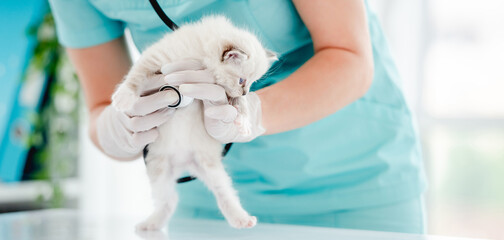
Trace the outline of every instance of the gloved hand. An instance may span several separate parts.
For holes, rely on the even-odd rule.
[[[203,84],[184,84],[180,85],[179,89],[182,94],[197,99],[203,100],[204,106],[204,121],[207,132],[214,138],[222,143],[237,142],[248,142],[261,135],[265,132],[262,122],[262,118],[261,103],[259,97],[254,92],[250,92],[246,95],[233,99],[231,105],[228,101],[224,88],[214,84]]]
[[[144,116],[135,116],[131,117],[124,113],[118,111],[110,105],[105,108],[97,119],[96,126],[97,136],[99,144],[104,152],[110,156],[116,158],[131,158],[137,156],[143,149],[146,145],[155,141],[159,134],[157,127],[165,122],[169,116],[175,109],[166,108],[159,110],[154,110],[154,112]],[[164,94],[167,96],[163,98],[164,102],[168,104],[174,103],[178,100],[178,96],[170,96],[171,91]]]
[[[162,67],[163,76],[147,79],[141,91],[143,92],[135,103],[130,111],[126,113],[118,111],[110,105],[103,110],[96,121],[96,127],[98,142],[104,152],[112,157],[119,158],[131,158],[137,156],[143,149],[146,145],[155,141],[159,134],[157,127],[164,123],[169,119],[169,115],[176,109],[166,107],[179,101],[178,94],[173,90],[168,90],[160,92],[156,91],[162,86],[167,84],[164,79],[179,81],[194,78],[196,79],[208,77],[208,73],[202,70],[201,64],[196,61],[182,61],[168,64]],[[183,97],[182,102],[179,107],[187,106],[193,99]]]

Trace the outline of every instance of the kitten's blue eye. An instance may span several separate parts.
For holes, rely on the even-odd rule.
[[[245,81],[245,79],[241,78],[239,80],[239,84],[243,84]]]

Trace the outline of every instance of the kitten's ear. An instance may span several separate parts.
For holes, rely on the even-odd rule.
[[[229,48],[225,50],[222,55],[222,62],[229,62],[236,63],[240,63],[249,58],[248,57],[243,51],[235,48]]]
[[[267,58],[270,62],[274,62],[278,60],[277,54],[274,52],[270,50],[266,49],[266,54]]]

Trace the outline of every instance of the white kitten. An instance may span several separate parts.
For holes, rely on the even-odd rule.
[[[185,25],[174,32],[165,36],[147,49],[133,67],[112,97],[112,104],[117,110],[128,112],[143,90],[142,85],[147,78],[160,77],[159,72],[162,66],[173,61],[185,59],[197,59],[212,73],[217,84],[225,88],[227,96],[241,114],[247,115],[247,111],[240,102],[247,101],[242,96],[248,92],[251,84],[265,74],[275,56],[263,47],[256,37],[249,32],[235,27],[224,17],[207,17],[198,22]],[[249,215],[242,207],[236,192],[232,187],[232,183],[222,164],[222,145],[207,133],[204,127],[202,101],[197,100],[183,108],[177,109],[167,122],[159,127],[160,135],[156,142],[149,145],[149,151],[146,161],[147,173],[150,179],[155,207],[154,212],[143,222],[136,227],[140,230],[155,230],[163,227],[175,210],[178,198],[175,188],[177,178],[185,171],[203,181],[215,196],[220,210],[231,226],[237,228],[249,228],[256,224],[256,217]],[[247,123],[242,120],[235,122],[241,127],[243,132],[250,132]]]

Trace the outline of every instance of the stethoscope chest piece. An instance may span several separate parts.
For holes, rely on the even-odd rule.
[[[176,88],[172,86],[168,85],[163,85],[159,90],[159,92],[167,90],[172,90],[176,92],[178,96],[178,101],[175,103],[167,106],[170,108],[175,108],[179,106],[181,104],[182,100],[182,96],[179,90]]]

